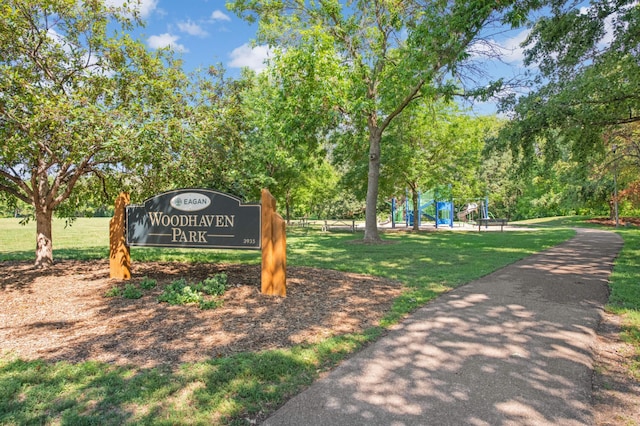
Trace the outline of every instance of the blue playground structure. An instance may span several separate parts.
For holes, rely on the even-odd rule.
[[[453,228],[455,211],[453,199],[446,201],[438,201],[432,196],[427,196],[423,203],[424,194],[420,193],[418,195],[419,214],[417,219],[419,227],[423,225],[423,221],[427,220],[435,223],[435,227],[446,226]],[[457,213],[457,219],[461,222],[465,223],[477,219],[486,219],[490,218],[490,214],[488,210],[488,196],[483,199],[478,199],[463,205]],[[406,227],[412,227],[414,224],[414,214],[413,203],[407,195],[404,201],[404,205],[399,205],[398,201],[395,197],[391,199],[391,219],[392,227],[395,228],[396,224],[404,222]],[[433,190],[429,192],[433,195]]]
[[[421,226],[424,218],[435,223],[436,228],[443,225],[453,227],[454,215],[454,206],[452,201],[439,201],[430,197],[422,203],[423,194],[419,192],[418,196],[419,214],[417,219],[419,228]],[[391,201],[391,209],[392,227],[394,228],[397,223],[404,221],[406,226],[409,227],[414,225],[414,214],[413,203],[407,196],[404,203],[404,209],[399,209],[397,200],[394,197]]]

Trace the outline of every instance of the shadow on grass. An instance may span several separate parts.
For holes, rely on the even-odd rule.
[[[640,275],[640,228],[628,228],[617,231],[625,240],[624,250],[616,261],[616,266],[611,276],[611,292],[607,309],[622,317],[622,336],[625,341],[633,345],[635,349],[635,356],[630,369],[635,378],[640,378],[640,286],[637,279]]]
[[[195,364],[185,364],[179,371],[157,368],[147,369],[113,366],[105,363],[89,362],[74,364],[63,362],[51,363],[0,358],[0,423],[25,425],[50,423],[118,425],[130,423],[147,424],[225,424],[237,421],[244,424],[254,422],[275,408],[286,398],[297,393],[317,378],[320,372],[327,369],[380,333],[372,328],[367,335],[347,335],[331,339],[319,345],[294,347],[291,351],[268,351],[257,353],[245,353]]]

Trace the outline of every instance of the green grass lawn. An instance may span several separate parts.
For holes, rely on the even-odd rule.
[[[243,354],[184,365],[177,371],[114,366],[95,362],[75,364],[20,360],[7,353],[0,356],[0,424],[172,424],[245,424],[262,412],[269,412],[317,378],[320,373],[332,367],[346,356],[379,336],[383,328],[377,327],[360,334],[339,336],[314,345],[297,346],[292,349]],[[383,326],[390,325],[444,291],[461,285],[526,256],[570,238],[575,232],[566,228],[567,220],[554,219],[538,231],[492,232],[443,232],[384,234],[385,244],[367,245],[360,242],[362,234],[320,232],[302,228],[288,229],[288,265],[293,266],[309,266],[383,276],[404,282],[407,291],[394,302],[393,311],[384,319]],[[625,336],[638,345],[638,314],[640,307],[637,279],[640,268],[640,233],[636,228],[619,231],[626,241],[612,278],[612,298],[608,308],[628,317]],[[58,219],[54,224],[54,259],[89,259],[108,256],[108,219],[77,219],[70,228]],[[260,263],[260,252],[253,251],[189,250],[132,248],[132,261],[159,260]],[[0,261],[33,259],[35,226],[20,227],[15,219],[0,219]],[[571,227],[581,222],[570,219]]]

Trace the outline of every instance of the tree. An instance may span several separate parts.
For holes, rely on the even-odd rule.
[[[505,128],[504,137],[510,140],[515,150],[522,150],[529,159],[535,154],[536,138],[546,138],[549,144],[559,141],[568,144],[576,159],[582,159],[594,150],[602,151],[606,149],[603,133],[619,126],[640,121],[640,65],[637,59],[640,40],[640,9],[635,1],[627,0],[612,2],[601,0],[593,1],[587,8],[565,7],[565,1],[546,1],[551,10],[547,15],[537,19],[525,43],[525,65],[538,65],[539,72],[532,84],[535,90],[519,99],[512,97],[504,104],[505,109],[511,109],[513,113],[512,125]],[[553,137],[553,132],[561,132],[562,138]]]
[[[324,146],[328,132],[337,125],[337,114],[328,98],[334,98],[340,95],[340,79],[335,77],[340,68],[336,58],[328,53],[326,42],[306,45],[313,52],[304,52],[299,50],[281,51],[276,50],[267,69],[255,77],[253,84],[243,93],[243,104],[246,112],[245,116],[249,127],[245,133],[246,149],[251,160],[247,165],[253,176],[260,177],[276,198],[284,202],[286,221],[290,220],[294,202],[293,197],[307,181],[304,176],[312,170],[317,170],[326,156]]]
[[[382,181],[391,181],[396,192],[407,189],[411,192],[414,208],[414,217],[418,217],[418,195],[421,190],[432,189],[445,186],[451,189],[451,194],[457,198],[467,198],[482,195],[477,178],[485,136],[494,125],[491,119],[483,117],[473,117],[460,110],[454,102],[441,101],[431,103],[426,101],[415,103],[393,124],[385,137],[394,138],[395,143],[388,143],[381,176]],[[414,221],[414,228],[418,230],[418,221]]]
[[[467,58],[467,49],[479,39],[482,30],[512,3],[480,0],[420,1],[398,1],[380,0],[374,2],[327,0],[309,1],[287,0],[266,2],[255,0],[235,0],[228,6],[240,16],[250,20],[259,19],[259,39],[274,46],[311,51],[307,44],[318,42],[325,46],[329,42],[336,58],[342,60],[340,76],[345,80],[345,94],[337,108],[344,114],[355,135],[366,134],[368,151],[359,154],[368,161],[366,204],[366,221],[364,238],[365,242],[376,242],[380,239],[377,227],[377,210],[383,133],[408,105],[423,96],[452,96],[455,88],[447,79],[454,78]],[[512,14],[506,14],[504,19],[517,17]]]
[[[252,175],[250,155],[245,135],[249,133],[253,127],[249,119],[250,112],[249,107],[245,107],[245,93],[250,91],[255,83],[255,75],[245,74],[236,79],[226,77],[224,67],[218,65],[199,70],[190,75],[190,83],[182,94],[189,104],[184,118],[176,121],[176,130],[170,146],[160,153],[160,161],[142,162],[132,168],[136,181],[137,197],[145,197],[169,189],[180,187],[197,187],[212,188],[235,195],[244,199],[259,199],[262,181]],[[167,105],[169,111],[173,111],[181,104],[174,99],[168,98],[174,105]]]
[[[105,6],[103,1],[49,0],[8,0],[0,3],[0,85],[3,89],[0,103],[0,191],[33,206],[37,229],[35,266],[46,267],[53,262],[51,224],[54,211],[71,195],[81,179],[89,176],[98,177],[106,187],[111,172],[121,172],[140,164],[149,165],[162,161],[176,149],[170,135],[180,132],[182,114],[177,107],[185,82],[178,64],[165,52],[149,53],[142,44],[119,32],[139,23],[136,10]]]

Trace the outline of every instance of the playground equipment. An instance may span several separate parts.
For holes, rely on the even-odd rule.
[[[422,202],[423,194],[419,192],[418,197],[418,216],[416,219],[418,223],[418,227],[422,226],[422,220],[426,219],[435,223],[436,228],[442,225],[453,227],[454,215],[454,206],[452,201],[438,201],[433,198],[428,198],[424,203]],[[404,209],[399,208],[397,199],[392,197],[391,204],[391,218],[392,226],[394,229],[396,224],[404,220],[407,227],[414,226],[414,212],[413,203],[407,196],[404,203]]]
[[[479,205],[476,201],[465,204],[461,210],[457,214],[458,220],[464,223],[468,222],[473,220],[473,215],[476,214],[478,215],[477,220],[485,220],[490,219],[490,214],[488,210],[488,196],[483,199],[479,199]]]
[[[429,200],[422,204],[421,195],[420,193],[418,196],[418,217],[414,219],[414,212],[413,203],[407,198],[405,201],[405,219],[407,227],[414,225],[414,220],[417,220],[418,226],[419,228],[422,224],[423,217],[431,221],[436,221],[436,213],[433,206],[435,202],[434,200]]]
[[[472,214],[478,212],[478,204],[476,203],[470,203],[466,205],[457,213],[458,220],[465,222],[469,221]]]
[[[452,228],[454,219],[454,206],[452,201],[437,201],[436,204],[436,229],[440,225],[446,225]]]
[[[418,193],[418,200],[418,227],[422,226],[423,218],[435,223],[436,228],[442,225],[446,226],[453,227],[455,209],[453,200],[449,201],[438,201],[432,196],[428,197],[423,203],[424,194]],[[493,218],[488,209],[488,196],[482,199],[476,199],[464,205],[457,213],[457,217],[458,221],[465,223],[473,221],[477,222],[489,220]],[[404,203],[400,202],[395,198],[391,198],[391,224],[394,229],[397,223],[404,221],[406,226],[410,227],[414,225],[414,213],[413,204],[409,197],[405,197]]]

